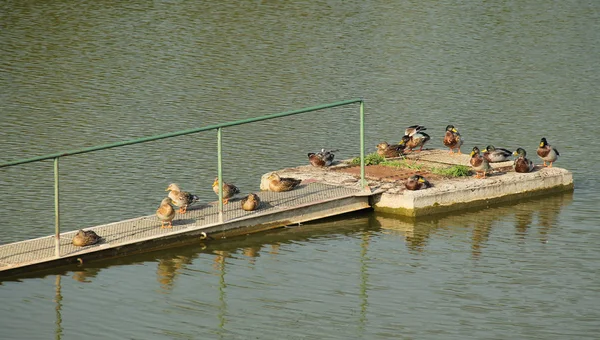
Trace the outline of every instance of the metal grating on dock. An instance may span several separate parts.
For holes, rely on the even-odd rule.
[[[218,206],[215,201],[209,204],[200,204],[189,207],[187,212],[183,215],[178,213],[173,221],[173,229],[160,229],[160,223],[155,215],[146,216],[97,226],[85,230],[93,230],[105,240],[101,243],[85,247],[76,247],[71,244],[71,239],[78,231],[71,231],[60,234],[60,247],[61,257],[71,257],[86,253],[115,248],[148,240],[154,240],[174,234],[203,228],[218,225]],[[320,203],[357,195],[362,190],[345,187],[328,185],[320,183],[311,183],[301,185],[292,191],[284,192],[257,192],[262,202],[260,209],[251,212],[245,211],[240,207],[240,198],[231,199],[224,207],[223,217],[225,222],[243,219],[251,220],[252,216],[264,216],[288,209],[310,205],[315,205]],[[0,272],[8,269],[55,260],[55,241],[53,235],[45,237],[8,244],[0,246]]]

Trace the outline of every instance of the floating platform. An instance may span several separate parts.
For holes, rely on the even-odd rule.
[[[492,164],[494,171],[484,179],[477,179],[472,176],[452,178],[438,175],[432,169],[469,164],[469,155],[451,155],[441,150],[426,150],[410,154],[403,161],[407,167],[393,167],[378,165],[366,167],[367,189],[360,187],[360,167],[350,165],[348,161],[342,161],[329,168],[318,168],[308,165],[276,171],[281,177],[294,177],[304,180],[299,187],[289,192],[258,192],[262,202],[260,210],[248,212],[241,209],[239,199],[232,200],[224,206],[223,223],[219,222],[218,208],[215,203],[190,207],[185,215],[177,214],[172,229],[162,229],[155,215],[146,216],[85,229],[94,231],[104,239],[101,243],[81,248],[72,245],[71,240],[77,231],[62,232],[60,239],[60,257],[55,256],[55,240],[54,235],[0,246],[0,278],[77,263],[83,263],[103,258],[116,257],[186,244],[203,243],[211,240],[248,234],[370,208],[399,216],[417,217],[482,206],[487,206],[502,202],[573,190],[573,174],[565,169],[536,166],[533,172],[524,174],[512,172],[512,161]],[[404,190],[404,180],[417,172],[434,184],[432,188],[416,191]],[[261,181],[261,189],[265,188],[266,173]]]

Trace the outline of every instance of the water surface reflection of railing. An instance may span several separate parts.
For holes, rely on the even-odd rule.
[[[16,160],[0,164],[0,168],[9,167],[47,160],[53,160],[54,170],[54,196],[55,218],[55,256],[60,258],[60,216],[59,181],[59,159],[63,157],[137,144],[196,133],[212,130],[217,130],[217,170],[219,183],[224,183],[222,176],[222,131],[224,128],[283,117],[347,105],[359,103],[360,140],[361,186],[366,187],[364,156],[364,99],[353,99],[342,101],[273,114],[230,122],[223,123],[192,129],[152,136],[131,140],[96,146],[45,155],[26,159]],[[223,195],[222,186],[218,185],[218,202],[219,222],[223,223]]]

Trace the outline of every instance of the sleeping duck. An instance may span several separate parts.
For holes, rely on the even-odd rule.
[[[515,172],[522,173],[526,173],[530,172],[534,169],[534,165],[532,161],[526,158],[526,152],[523,148],[518,148],[514,151],[513,155],[519,157],[514,160],[513,167],[515,171]]]
[[[538,147],[537,152],[538,156],[542,159],[544,163],[542,164],[545,166],[552,167],[553,162],[555,162],[558,158],[560,154],[559,153],[557,149],[548,144],[546,138],[542,138]],[[549,165],[547,165],[547,162],[549,162]]]
[[[393,158],[402,156],[404,151],[404,146],[397,144],[395,144],[391,145],[386,142],[382,142],[377,145],[377,153],[381,156],[382,156],[386,158]]]
[[[81,247],[95,244],[101,241],[103,239],[92,230],[79,230],[77,234],[73,237],[72,242],[73,246]]]
[[[447,125],[445,135],[443,141],[444,145],[450,148],[450,154],[454,155],[454,149],[458,149],[458,154],[461,154],[460,148],[464,142],[464,140],[456,128],[452,125]]]
[[[333,161],[335,156],[333,152],[339,151],[337,150],[327,150],[323,149],[319,152],[315,153],[308,153],[308,159],[312,166],[319,167],[327,167],[331,165]]]
[[[509,160],[511,155],[514,153],[504,148],[496,148],[492,145],[488,145],[483,151],[483,156],[488,162],[492,163],[497,162],[501,162]]]
[[[247,211],[251,211],[255,210],[260,206],[261,202],[260,198],[257,194],[251,193],[245,197],[241,200],[241,206],[243,210]]]
[[[156,211],[156,215],[161,223],[161,228],[172,228],[172,221],[175,215],[175,209],[171,206],[172,199],[166,196],[161,202],[159,207]]]
[[[282,192],[291,190],[298,186],[303,180],[292,178],[280,177],[277,173],[273,173],[267,177],[269,184],[269,190],[276,192]]]
[[[232,184],[224,182],[223,187],[222,185],[223,204],[227,204],[229,200],[230,199],[240,192],[239,188]],[[218,195],[219,193],[219,185],[218,176],[214,181],[212,187],[214,192]]]
[[[470,164],[476,173],[476,178],[485,178],[487,173],[491,168],[487,160],[481,156],[479,148],[475,146],[470,154],[471,158],[470,160]]]
[[[199,197],[188,192],[182,191],[177,184],[171,183],[165,191],[170,191],[168,195],[174,205],[179,207],[179,213],[184,213],[187,211],[187,207],[192,204],[199,200]]]
[[[431,186],[430,182],[420,175],[414,175],[410,177],[409,177],[405,184],[406,189],[411,190],[417,190],[424,189],[432,187]]]

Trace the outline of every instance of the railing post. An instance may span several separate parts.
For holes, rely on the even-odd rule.
[[[217,161],[217,169],[218,181],[219,185],[218,186],[218,205],[219,219],[219,223],[224,223],[223,210],[223,194],[222,187],[223,189],[222,172],[222,129],[220,126],[217,130],[217,150],[218,154]]]
[[[54,179],[55,213],[55,256],[60,258],[60,217],[59,194],[59,156],[54,159]]]
[[[361,185],[364,189],[368,189],[368,184],[365,178],[365,154],[364,125],[364,100],[361,99],[360,104],[360,163]]]

